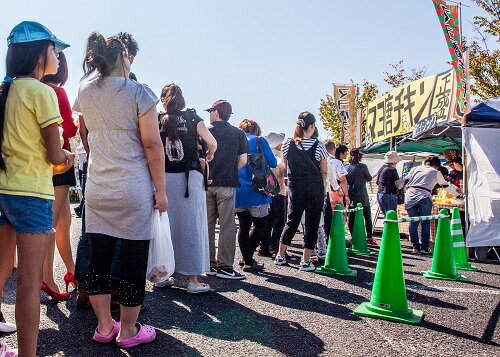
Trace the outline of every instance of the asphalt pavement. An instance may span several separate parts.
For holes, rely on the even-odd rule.
[[[349,256],[350,267],[359,271],[357,278],[322,275],[298,271],[301,237],[298,233],[293,243],[289,267],[276,267],[270,258],[255,257],[258,261],[265,264],[265,272],[247,275],[247,280],[231,281],[208,277],[201,278],[215,290],[207,294],[193,295],[186,293],[183,277],[177,277],[175,287],[159,289],[148,283],[145,302],[146,308],[141,314],[139,321],[156,327],[157,339],[152,343],[127,350],[119,350],[114,344],[102,345],[90,340],[97,323],[92,310],[82,311],[76,309],[75,293],[70,301],[55,303],[42,291],[41,303],[42,307],[38,351],[40,356],[292,356],[490,356],[500,356],[500,329],[498,325],[500,314],[500,266],[499,262],[475,263],[478,272],[461,272],[471,279],[471,283],[433,280],[424,278],[419,272],[430,269],[432,257],[412,254],[409,243],[403,240],[403,260],[410,308],[424,310],[425,316],[420,326],[414,326],[355,316],[352,312],[359,304],[370,299],[377,256]],[[7,320],[14,322],[15,272],[7,282],[2,310]],[[82,220],[73,218],[72,240],[75,255]],[[58,285],[63,286],[64,265],[58,257],[56,265]],[[16,347],[16,334],[0,334],[0,338],[11,347]]]

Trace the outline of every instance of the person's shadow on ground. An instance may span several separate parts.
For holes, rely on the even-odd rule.
[[[82,311],[76,309],[76,304],[74,300],[67,302],[70,313],[69,317],[59,309],[59,304],[47,302],[47,316],[58,325],[58,330],[40,328],[38,354],[42,356],[62,354],[69,356],[200,356],[201,352],[168,334],[170,329],[178,329],[206,337],[209,344],[216,345],[217,341],[208,341],[208,339],[239,342],[247,340],[288,356],[296,356],[301,355],[316,356],[325,351],[323,341],[298,323],[260,314],[220,294],[213,292],[203,296],[187,294],[182,288],[164,288],[147,292],[145,303],[147,307],[138,318],[141,323],[153,325],[156,329],[157,338],[154,342],[127,350],[126,353],[118,348],[113,342],[105,345],[97,343],[91,340],[97,321],[92,310]],[[309,298],[314,301],[307,304],[316,303],[316,313],[327,308],[334,312],[336,305],[324,302],[318,305],[318,300]],[[239,282],[226,282],[234,286],[235,290],[240,289],[256,291],[247,283],[243,285]],[[291,294],[290,298],[297,303],[297,294]],[[268,294],[272,295],[277,292],[270,288]],[[227,344],[222,344],[221,349],[227,348]],[[348,312],[341,308],[342,315]],[[264,294],[265,287],[259,287]],[[284,299],[280,294],[277,299]],[[120,317],[115,315],[115,320]],[[306,310],[312,310],[312,306]]]

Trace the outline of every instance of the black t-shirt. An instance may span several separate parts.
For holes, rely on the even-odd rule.
[[[160,128],[160,134],[163,145],[165,157],[165,171],[172,173],[186,172],[192,170],[202,171],[198,154],[198,143],[197,124],[204,119],[199,117],[194,109],[189,109],[183,111],[181,116],[177,118],[177,129],[179,140],[172,142],[168,137],[165,128]],[[160,113],[160,118],[164,114]]]
[[[347,176],[348,190],[350,200],[355,203],[369,204],[369,198],[366,186],[367,182],[371,181],[372,177],[369,172],[368,168],[365,164],[361,163],[355,163],[347,166],[347,170],[348,174]]]
[[[248,153],[248,142],[245,133],[241,130],[224,121],[218,121],[213,123],[209,129],[217,142],[217,149],[213,159],[209,164],[209,178],[211,187],[239,187],[238,170],[238,161],[239,155]]]
[[[380,170],[378,176],[377,185],[378,183],[378,193],[391,194],[397,194],[398,190],[395,184],[396,181],[400,179],[397,171],[395,167],[391,167],[385,164]]]

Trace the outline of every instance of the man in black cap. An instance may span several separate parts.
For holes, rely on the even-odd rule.
[[[238,280],[246,277],[233,268],[236,245],[235,205],[236,187],[239,187],[238,170],[247,164],[248,142],[244,132],[228,123],[232,110],[231,104],[224,100],[217,100],[210,108],[206,109],[210,114],[210,121],[212,125],[209,129],[217,141],[218,147],[213,159],[209,164],[209,186],[207,192],[207,209],[211,268],[207,275],[215,275],[220,278]],[[217,217],[219,221],[220,229],[217,255],[215,245],[215,228]]]

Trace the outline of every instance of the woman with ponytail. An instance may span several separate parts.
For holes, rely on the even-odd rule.
[[[52,224],[54,189],[52,184],[53,166],[64,164],[65,169],[54,173],[59,173],[72,167],[75,156],[61,148],[58,125],[62,121],[55,92],[40,81],[43,76],[57,73],[59,64],[58,53],[68,46],[39,23],[25,21],[14,27],[7,40],[8,46],[6,65],[6,76],[0,87],[0,268],[0,296],[6,280],[12,271],[16,246],[18,254],[16,304],[16,318],[19,356],[35,356],[40,318],[40,287],[42,283],[42,271],[48,236],[54,232]],[[0,342],[0,351],[4,352],[6,345]]]
[[[174,84],[169,84],[162,89],[161,96],[161,101],[166,112],[160,114],[161,129],[160,133],[165,151],[165,163],[167,195],[168,200],[177,203],[168,210],[170,221],[171,235],[176,263],[175,272],[188,277],[187,293],[201,293],[210,291],[210,285],[198,282],[198,276],[210,272],[210,262],[204,174],[198,153],[200,139],[204,141],[209,149],[205,154],[207,163],[211,161],[217,147],[216,141],[194,109],[185,109],[185,101],[180,87]],[[160,287],[173,284],[173,277],[156,285]]]
[[[299,115],[293,138],[286,141],[283,146],[284,161],[288,169],[290,200],[288,219],[281,237],[281,243],[275,261],[275,265],[286,265],[286,250],[290,245],[304,212],[305,212],[305,226],[303,255],[300,264],[300,271],[314,271],[315,268],[310,259],[312,251],[315,247],[318,237],[318,229],[324,202],[324,188],[327,175],[327,162],[328,152],[322,143],[318,139],[313,138],[316,128],[314,115],[308,112],[303,112]]]
[[[87,80],[80,85],[73,111],[80,114],[81,131],[87,134],[87,147],[89,151],[88,175],[86,184],[85,223],[86,234],[90,240],[90,263],[86,283],[92,306],[98,318],[98,324],[93,337],[96,342],[107,343],[116,339],[117,346],[127,348],[155,340],[156,334],[153,327],[136,323],[144,299],[149,245],[152,236],[154,209],[164,212],[167,208],[164,171],[165,163],[158,125],[156,107],[158,100],[149,89],[133,80],[128,79],[130,72],[130,58],[126,47],[117,36],[105,38],[100,33],[92,33],[88,40],[83,66]],[[121,275],[119,285],[120,324],[112,319],[110,308],[111,290],[111,268],[117,240],[121,242],[120,259]]]

